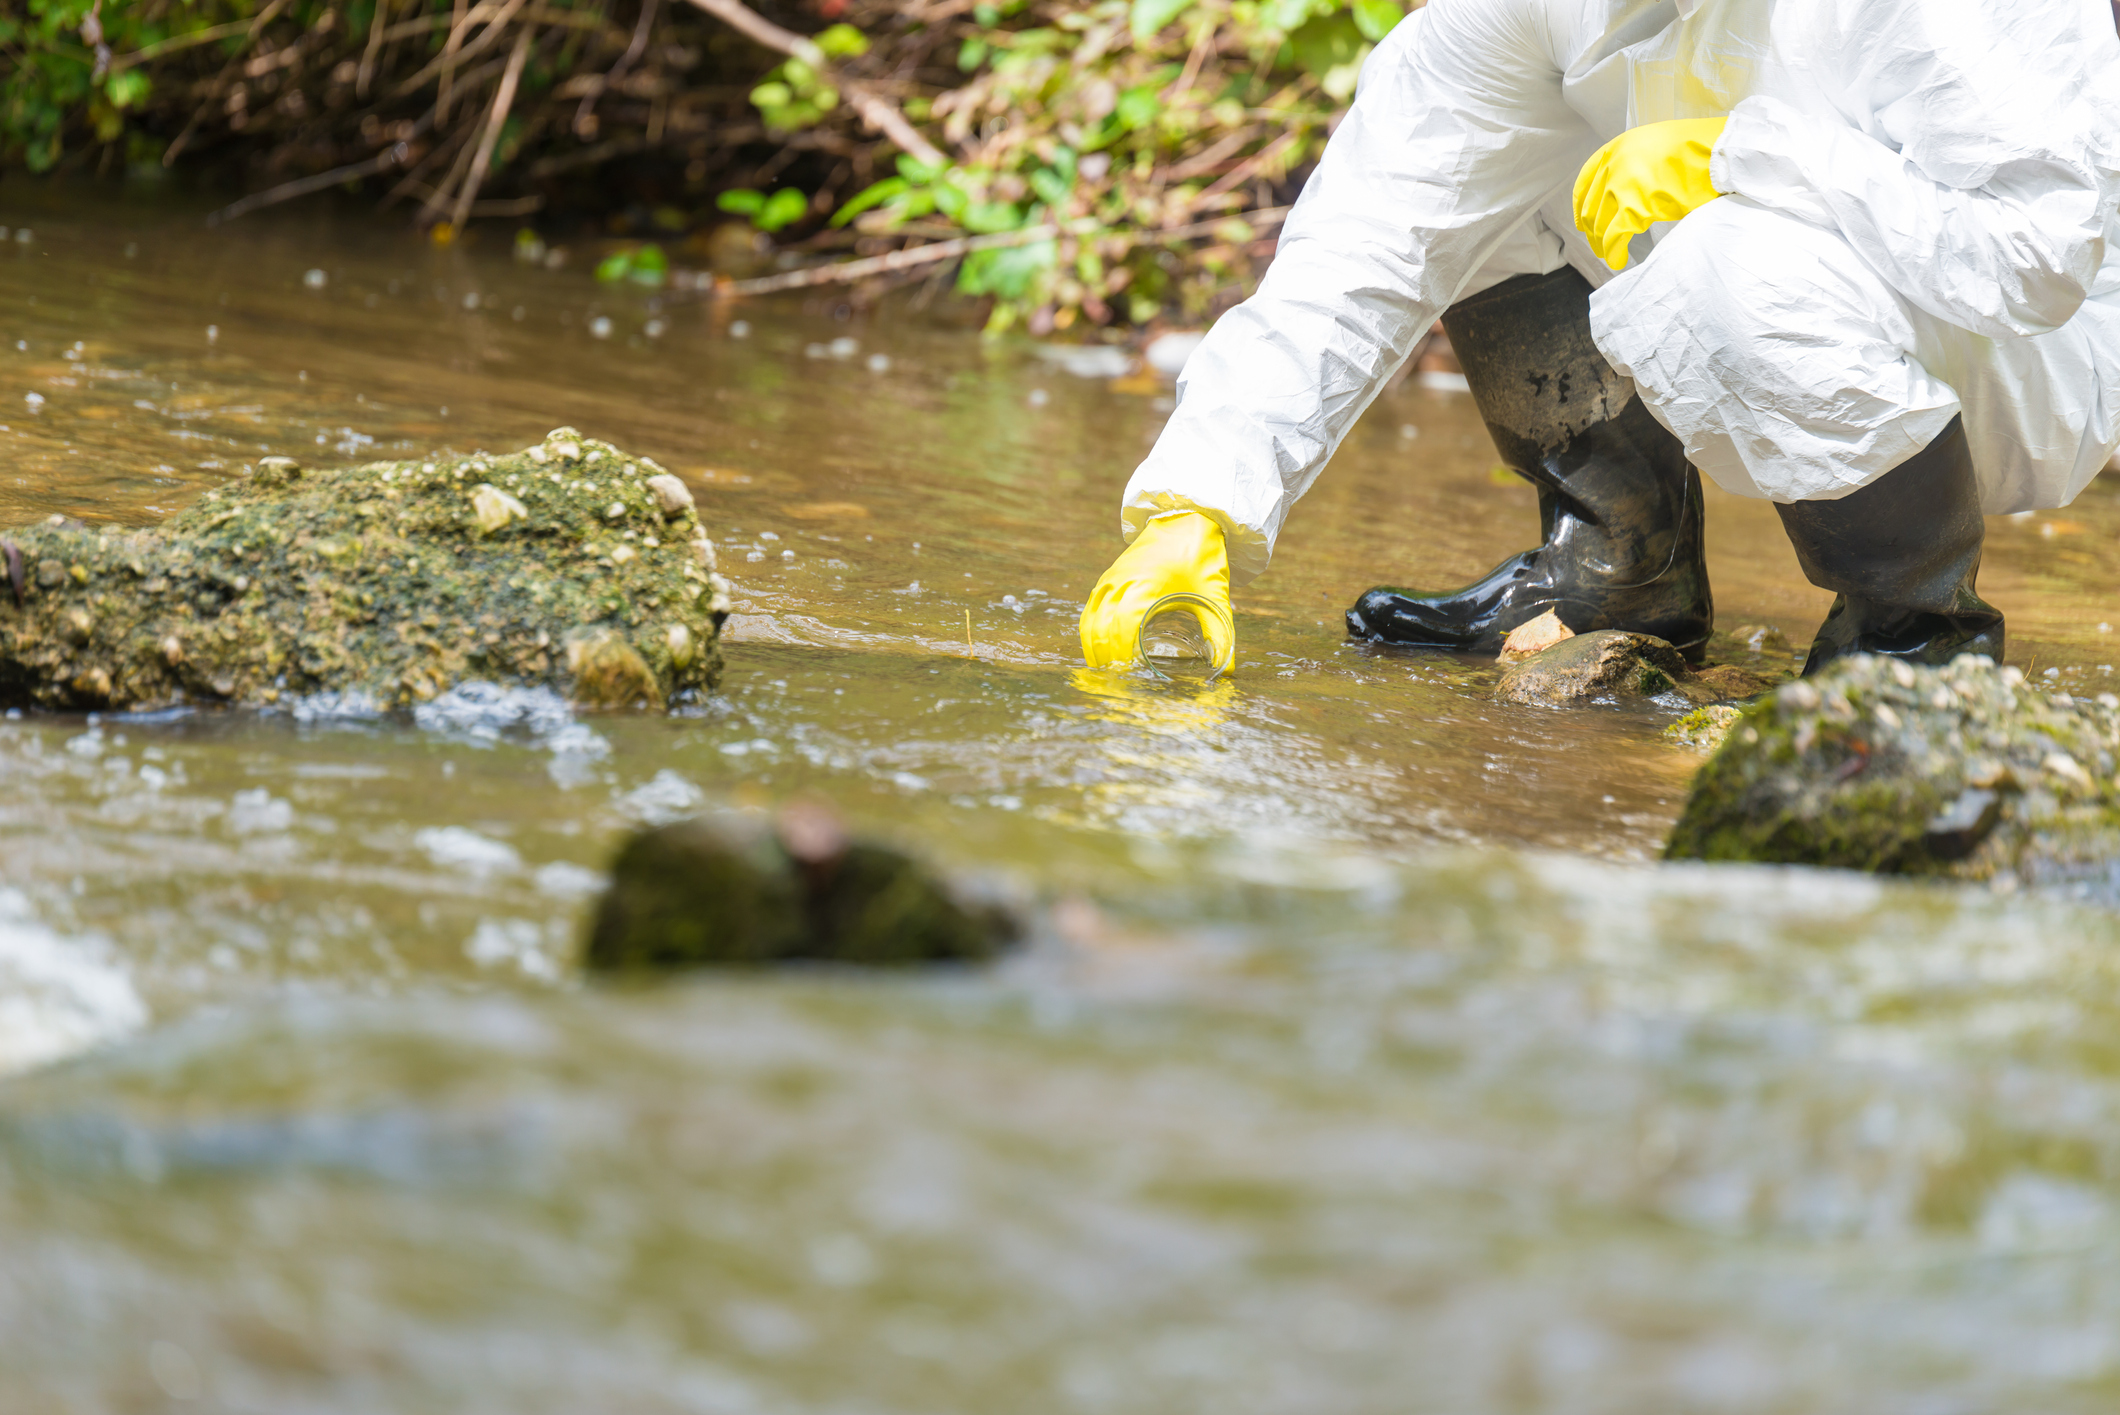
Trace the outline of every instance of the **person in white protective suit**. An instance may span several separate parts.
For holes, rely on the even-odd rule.
[[[1356,100],[1289,219],[1275,260],[1255,296],[1219,321],[1185,369],[1178,408],[1123,496],[1128,548],[1100,581],[1081,619],[1085,653],[1094,665],[1131,661],[1143,610],[1179,589],[1226,606],[1228,586],[1261,573],[1289,510],[1438,314],[1505,460],[1538,487],[1545,542],[1455,593],[1371,590],[1346,615],[1355,638],[1482,652],[1548,608],[1576,632],[1612,627],[1656,634],[1698,659],[1712,626],[1697,468],[1730,492],[1774,501],[1809,580],[1837,594],[1805,669],[1860,651],[1937,663],[1965,651],[2002,656],[2003,616],[1975,592],[1985,514],[2067,505],[2120,445],[2120,42],[2107,0],[1430,0],[1371,55]],[[1225,664],[1234,650],[1229,619],[1203,624]]]

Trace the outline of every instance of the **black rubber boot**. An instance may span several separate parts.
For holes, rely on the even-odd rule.
[[[1370,590],[1346,614],[1350,637],[1396,644],[1478,652],[1497,652],[1508,632],[1551,608],[1571,630],[1624,629],[1664,638],[1697,663],[1704,653],[1714,617],[1703,549],[1703,507],[1700,481],[1677,438],[1659,424],[1597,350],[1589,332],[1589,283],[1571,268],[1545,275],[1515,277],[1453,306],[1442,319],[1483,417],[1506,465],[1535,484],[1539,499],[1544,544],[1503,562],[1475,585],[1438,595],[1385,587]]]
[[[1985,532],[1972,460],[1961,418],[1956,420],[1921,452],[1870,484],[1838,500],[1776,505],[1807,579],[1838,596],[1809,651],[1804,671],[1807,677],[1838,657],[1856,653],[1877,654],[1925,664],[1945,664],[1960,653],[1986,654],[2000,664],[2004,650],[2004,615],[1974,591]]]

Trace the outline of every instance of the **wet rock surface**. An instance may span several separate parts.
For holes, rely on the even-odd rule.
[[[885,846],[849,838],[834,817],[819,808],[794,806],[772,821],[748,813],[703,816],[644,831],[623,845],[613,865],[613,877],[592,918],[583,962],[591,971],[638,975],[702,966],[760,966],[799,962],[824,962],[873,967],[980,962],[994,957],[1017,936],[1015,920],[996,907],[965,903],[917,861]]]
[[[1690,666],[1671,644],[1651,636],[1616,630],[1600,630],[1578,635],[1530,634],[1515,651],[1505,648],[1496,696],[1504,700],[1535,705],[1562,706],[1625,697],[1674,697],[1700,706],[1755,697],[1793,676],[1794,663],[1779,632],[1750,625],[1729,633],[1717,633],[1711,641],[1708,662],[1698,670]],[[1535,630],[1538,620],[1524,629]]]
[[[2045,886],[2068,886],[2099,897],[2120,897],[2120,792],[2113,777],[2120,758],[2120,699],[2106,693],[2093,700],[2037,690],[2017,671],[1968,655],[1941,669],[1867,657],[1838,662],[1814,678],[1792,683],[1741,714],[1718,753],[1703,767],[1667,846],[1666,858],[1790,863]]]
[[[1505,667],[1496,694],[1504,700],[1531,704],[1562,705],[1613,695],[1652,697],[1671,691],[1690,674],[1677,650],[1662,639],[1616,630],[1603,630],[1573,636]]]
[[[0,704],[81,709],[146,709],[191,702],[260,706],[314,693],[363,694],[381,708],[422,703],[465,681],[556,688],[584,707],[661,707],[713,687],[721,666],[717,633],[729,607],[710,544],[682,484],[648,461],[562,428],[529,450],[314,469],[275,456],[152,529],[91,528],[60,518],[0,537],[10,588],[0,599]]]

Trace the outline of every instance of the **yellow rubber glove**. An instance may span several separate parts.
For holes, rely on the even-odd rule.
[[[1146,612],[1163,596],[1187,591],[1204,597],[1220,609],[1219,615],[1195,612],[1219,666],[1225,670],[1234,657],[1235,637],[1229,602],[1228,563],[1223,531],[1217,522],[1201,512],[1185,512],[1160,516],[1150,521],[1097,582],[1081,615],[1079,628],[1084,658],[1092,668],[1122,667],[1138,661],[1140,628]]]
[[[1710,160],[1728,119],[1724,118],[1656,122],[1629,130],[1602,147],[1581,169],[1573,193],[1575,222],[1600,258],[1614,270],[1624,270],[1629,262],[1628,242],[1657,222],[1676,221],[1721,195],[1710,183]]]

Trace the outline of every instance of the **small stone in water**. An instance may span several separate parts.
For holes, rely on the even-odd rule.
[[[853,338],[844,336],[833,340],[827,346],[827,351],[831,357],[842,360],[850,358],[859,352],[859,342]]]
[[[613,330],[613,324],[610,318],[606,316],[597,316],[589,323],[589,331],[593,337],[601,340],[610,337]]]
[[[1500,661],[1507,663],[1539,653],[1575,636],[1574,632],[1562,622],[1551,609],[1511,631],[1506,638],[1499,655]]]
[[[751,326],[748,321],[736,320],[731,323],[728,330],[729,336],[735,339],[745,339],[751,334]]]
[[[312,268],[306,272],[303,278],[303,283],[306,288],[313,290],[320,290],[326,286],[328,279],[326,272],[319,268]]]

